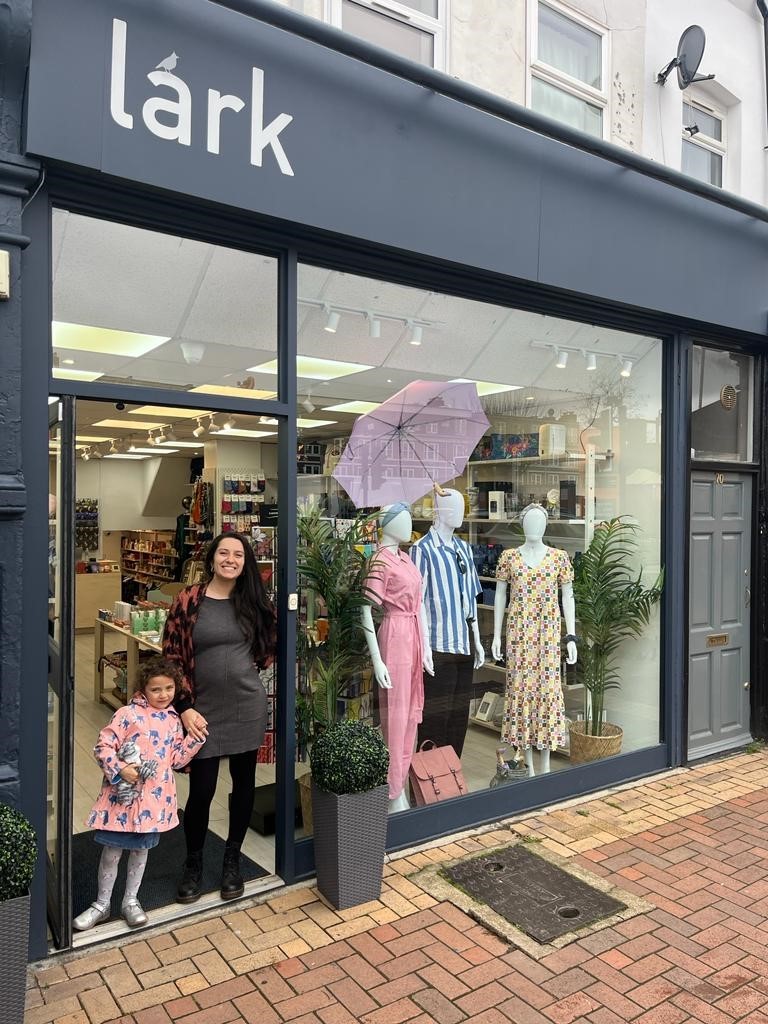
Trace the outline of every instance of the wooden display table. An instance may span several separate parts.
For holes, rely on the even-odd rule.
[[[126,629],[115,624],[97,618],[94,623],[94,701],[105,703],[117,710],[126,703],[117,696],[111,688],[105,688],[104,679],[104,666],[102,659],[105,654],[105,636],[108,632],[119,636],[125,640],[127,663],[126,667],[127,687],[127,700],[129,700],[135,691],[139,664],[139,649],[147,650],[160,654],[162,649],[161,644],[136,636]]]

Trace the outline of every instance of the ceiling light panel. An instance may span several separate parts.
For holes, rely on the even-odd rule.
[[[177,449],[160,445],[150,448],[131,446],[129,450],[130,454],[137,454],[156,455],[158,456],[177,453]]]
[[[200,449],[203,447],[202,442],[184,441],[180,441],[169,441],[163,442],[155,446],[156,448],[191,449]]]
[[[145,405],[128,411],[130,415],[139,415],[147,417],[165,417],[174,421],[184,419],[189,419],[201,416],[206,415],[205,411],[194,409]]]
[[[299,378],[318,380],[331,380],[372,369],[371,365],[352,362],[346,362],[316,357],[302,356],[296,356],[296,371]],[[277,359],[253,367],[249,367],[246,372],[273,374],[277,374]]]
[[[54,348],[89,352],[133,358],[141,357],[170,340],[168,336],[158,336],[84,325],[53,321],[52,326],[52,340]]]
[[[94,423],[91,426],[98,428],[103,428],[127,430],[159,430],[163,424],[159,422],[136,421],[121,419],[105,419]]]
[[[112,454],[108,454],[103,457],[107,459],[136,460],[147,460],[150,456],[144,454],[126,453],[114,453]]]
[[[273,399],[277,397],[275,390],[266,390],[250,389],[233,386],[207,384],[190,388],[187,394],[193,393],[206,394],[230,397],[243,398],[247,398],[255,400],[260,399]]]
[[[380,403],[369,402],[365,401],[352,401],[326,407],[324,411],[330,411],[354,414],[364,414],[370,412],[378,407]]]
[[[52,372],[53,379],[59,379],[91,382],[100,378],[103,376],[103,371],[93,371],[79,370],[68,367],[53,367]]]
[[[304,428],[308,429],[317,428],[322,426],[333,425],[339,421],[333,420],[325,420],[302,418],[297,418],[296,423],[299,428]]]
[[[478,396],[483,397],[494,394],[519,390],[523,387],[519,385],[511,385],[485,381],[481,381],[464,378],[452,379],[449,383],[474,383],[477,387]]]
[[[75,436],[77,441],[93,443],[103,443],[111,441],[111,437],[88,435],[81,435],[79,434]]]
[[[272,436],[276,435],[277,431],[263,431],[238,428],[232,428],[225,431],[221,431],[217,432],[227,437],[254,438],[259,438]]]

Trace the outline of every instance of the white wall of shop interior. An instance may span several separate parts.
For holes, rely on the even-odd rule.
[[[653,0],[647,0],[646,85],[642,153],[679,170],[681,160],[682,103],[684,97],[721,111],[725,119],[726,148],[723,185],[728,190],[760,203],[766,202],[766,106],[762,20],[752,0]],[[655,84],[655,75],[675,54],[680,33],[691,23],[698,23],[705,31],[707,43],[699,73],[717,75],[714,81],[694,85],[684,92],[679,91],[674,71],[663,88]]]
[[[768,201],[766,141],[766,108],[762,21],[752,0],[556,0],[560,7],[588,17],[608,29],[610,51],[609,140],[676,169],[681,167],[682,94],[678,88],[674,71],[663,89],[655,83],[656,73],[674,56],[681,33],[689,24],[700,24],[708,37],[701,73],[716,73],[716,81],[693,88],[686,94],[726,113],[727,146],[723,188],[758,202]],[[526,104],[531,19],[535,16],[535,0],[448,0],[448,73],[520,104]],[[323,18],[324,0],[276,0],[284,6],[316,18]]]

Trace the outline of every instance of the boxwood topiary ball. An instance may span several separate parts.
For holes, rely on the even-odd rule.
[[[37,861],[37,849],[35,833],[28,821],[20,812],[4,804],[0,804],[0,902],[6,901],[27,895]]]
[[[371,727],[357,721],[345,720],[332,726],[315,740],[311,750],[310,759],[313,780],[320,789],[340,795],[369,791],[386,783],[389,764],[389,753],[379,732]]]

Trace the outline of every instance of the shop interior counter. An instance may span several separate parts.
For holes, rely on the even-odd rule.
[[[136,688],[140,650],[145,650],[160,654],[162,649],[160,642],[132,634],[129,630],[114,623],[96,618],[94,624],[94,701],[103,702],[115,709],[122,707],[132,696]],[[114,656],[109,653],[105,654],[105,638],[107,634],[119,635],[125,642],[126,695],[124,699],[118,688],[105,685],[104,670],[108,667],[116,668],[116,662],[109,660]]]

